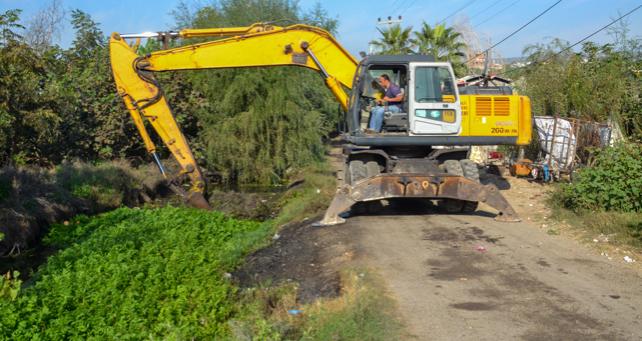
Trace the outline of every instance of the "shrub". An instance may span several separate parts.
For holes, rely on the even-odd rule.
[[[222,213],[193,209],[168,207],[156,210],[139,210],[123,208],[89,219],[82,217],[68,225],[59,224],[52,227],[52,232],[46,242],[55,246],[74,244],[49,259],[36,276],[36,284],[13,302],[0,301],[0,339],[25,340],[37,339],[52,340],[99,340],[117,338],[124,340],[163,339],[171,333],[177,339],[213,339],[228,332],[225,321],[233,311],[232,299],[235,292],[233,285],[221,275],[223,271],[228,271],[269,234],[268,225],[225,218]]]
[[[642,211],[642,152],[641,145],[624,142],[616,144],[612,147],[594,149],[591,153],[595,156],[595,166],[591,168],[581,169],[575,182],[564,187],[561,199],[566,207],[576,211],[583,210],[637,212]]]

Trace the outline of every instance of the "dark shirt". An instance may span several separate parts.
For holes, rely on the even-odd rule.
[[[394,98],[398,96],[402,93],[399,86],[391,82],[386,92],[386,97],[390,98]],[[402,101],[396,102],[388,101],[388,105],[391,106],[396,106],[400,109],[402,109],[403,105]]]

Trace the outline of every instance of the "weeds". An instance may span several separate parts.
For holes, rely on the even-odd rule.
[[[341,271],[342,292],[340,297],[332,300],[322,301],[303,307],[297,307],[296,298],[296,284],[284,283],[278,286],[261,286],[244,290],[237,305],[238,315],[227,323],[230,327],[233,340],[339,340],[343,341],[356,340],[403,340],[406,336],[403,331],[403,324],[397,322],[395,314],[395,304],[384,288],[382,279],[371,269],[356,269],[348,268]],[[298,309],[295,314],[289,311]]]
[[[331,164],[326,161],[315,166],[309,167],[292,179],[292,182],[300,182],[301,184],[286,192],[278,205],[282,207],[278,217],[274,221],[275,226],[280,226],[286,223],[301,221],[307,217],[312,217],[324,212],[329,205],[336,192],[336,179],[333,173]]]
[[[343,295],[334,300],[318,303],[306,311],[310,315],[309,330],[306,334],[304,339],[315,340],[398,340],[404,339],[403,325],[395,319],[395,303],[388,295],[383,285],[383,280],[376,275],[371,269],[345,269],[341,274],[341,280],[343,287]]]
[[[49,259],[36,276],[36,285],[10,304],[0,302],[0,339],[63,339],[67,340],[106,339],[117,335],[124,339],[137,339],[162,338],[167,336],[167,325],[179,333],[181,339],[210,339],[228,333],[224,323],[233,313],[234,286],[222,277],[222,271],[229,271],[248,252],[259,245],[269,234],[268,226],[260,223],[239,221],[225,218],[222,213],[191,209],[168,207],[151,211],[122,208],[88,220],[83,217],[69,225],[56,225],[47,242],[54,245],[73,245]]]

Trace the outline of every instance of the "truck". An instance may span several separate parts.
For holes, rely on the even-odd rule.
[[[519,222],[516,212],[493,184],[481,185],[477,165],[467,157],[470,145],[529,145],[531,138],[531,122],[530,99],[512,92],[509,86],[492,89],[458,86],[450,63],[436,61],[433,56],[421,54],[395,55],[367,55],[362,52],[358,61],[329,33],[321,28],[295,23],[286,27],[274,26],[278,22],[255,23],[248,27],[200,29],[124,35],[113,33],[110,38],[110,58],[118,93],[126,104],[150,154],[154,157],[165,179],[165,183],[193,206],[212,210],[206,200],[207,182],[165,99],[161,85],[154,76],[154,72],[251,67],[296,66],[317,70],[343,110],[341,139],[349,144],[343,148],[343,169],[336,194],[319,225],[332,225],[346,222],[340,214],[347,210],[374,212],[383,200],[394,200],[398,198],[418,198],[440,200],[447,213],[471,213],[482,202],[499,211],[496,221]],[[142,119],[148,120],[183,169],[175,174],[166,174]],[[399,86],[403,95],[400,110],[390,110],[384,98],[386,90],[378,82],[383,75]],[[163,44],[164,50],[141,56],[135,53],[133,39],[155,38]],[[375,134],[367,128],[373,109],[385,106],[382,131]],[[169,49],[169,42],[173,38],[190,39],[197,37],[223,38]],[[192,183],[191,189],[185,193],[172,182],[182,175],[187,175]]]

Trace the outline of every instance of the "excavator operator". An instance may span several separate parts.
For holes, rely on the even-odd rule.
[[[395,113],[402,111],[403,101],[403,95],[399,86],[391,82],[389,77],[386,73],[379,77],[379,84],[386,89],[385,98],[376,100],[380,103],[383,104],[387,103],[390,112]],[[371,134],[380,133],[382,128],[384,118],[385,106],[381,106],[373,109],[372,111],[368,129],[363,130],[367,134]]]

